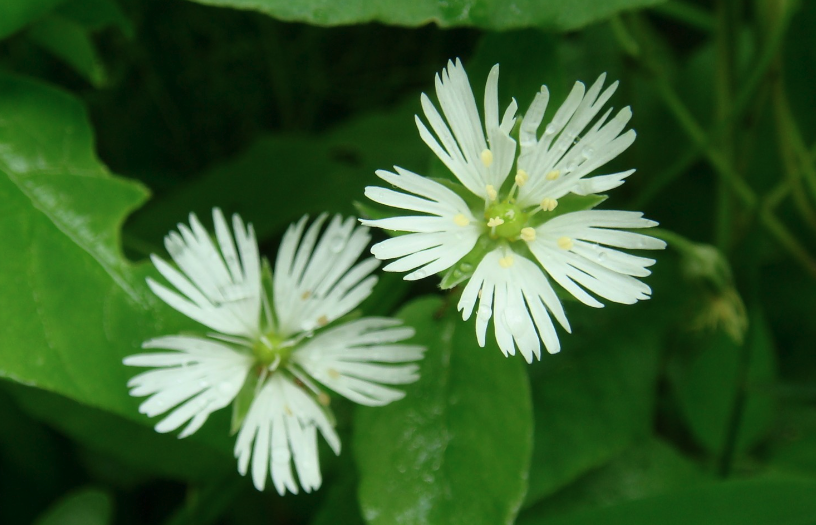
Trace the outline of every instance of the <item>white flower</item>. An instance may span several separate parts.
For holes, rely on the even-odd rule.
[[[479,345],[484,346],[488,320],[493,319],[496,340],[505,355],[514,355],[517,347],[528,362],[540,357],[540,341],[551,354],[561,349],[551,316],[567,331],[571,329],[548,276],[583,303],[596,307],[603,306],[591,293],[608,300],[627,304],[649,298],[650,288],[635,278],[647,276],[654,260],[631,255],[613,248],[640,249],[664,249],[664,241],[615,228],[638,229],[657,225],[634,212],[587,210],[602,200],[593,195],[619,186],[634,170],[602,175],[588,176],[630,146],[635,138],[635,131],[624,131],[632,113],[625,107],[610,119],[611,109],[598,116],[617,86],[617,82],[603,90],[604,74],[587,90],[579,81],[549,123],[539,132],[550,96],[544,85],[518,126],[518,146],[514,134],[517,104],[514,99],[499,118],[498,87],[498,65],[494,66],[487,79],[484,104],[484,128],[465,70],[458,60],[436,77],[436,91],[442,115],[426,95],[422,95],[422,108],[433,134],[418,116],[416,121],[421,137],[459,181],[443,184],[395,166],[395,172],[380,170],[376,175],[397,189],[366,187],[366,196],[378,203],[420,214],[362,221],[364,225],[408,233],[377,243],[371,250],[378,259],[395,259],[383,268],[388,271],[409,272],[404,279],[413,280],[446,271],[442,286],[449,288],[469,278],[458,305],[467,321],[479,298],[476,327]],[[561,213],[559,201],[578,211]]]
[[[306,231],[306,216],[287,230],[279,250],[271,285],[272,297],[266,291],[255,233],[236,215],[233,220],[234,239],[220,210],[213,211],[217,246],[194,215],[190,215],[190,227],[183,225],[166,237],[164,244],[180,271],[154,255],[153,262],[175,291],[148,278],[150,288],[172,307],[215,331],[205,336],[180,335],[159,337],[143,343],[144,348],[169,350],[126,357],[125,365],[154,368],[129,380],[132,396],[149,396],[139,410],[151,417],[169,412],[155,427],[158,432],[171,432],[187,424],[178,437],[186,437],[198,430],[211,413],[233,403],[238,421],[244,418],[234,447],[240,473],[246,474],[250,466],[254,485],[262,491],[270,474],[278,493],[316,490],[321,484],[317,447],[318,430],[336,454],[340,452],[340,441],[331,422],[325,387],[355,402],[371,406],[383,405],[402,398],[405,394],[392,386],[410,383],[418,379],[416,360],[421,359],[424,348],[397,343],[413,336],[413,330],[389,318],[366,318],[326,327],[355,308],[370,294],[377,278],[370,275],[379,263],[373,257],[356,263],[371,238],[366,227],[355,227],[354,219],[333,218],[321,235],[327,216],[322,214]],[[238,402],[245,392],[249,397],[246,404]]]

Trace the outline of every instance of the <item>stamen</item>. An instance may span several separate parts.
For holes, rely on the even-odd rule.
[[[330,397],[326,394],[324,392],[320,392],[317,397],[318,402],[322,405],[327,407],[330,403]]]
[[[547,211],[553,211],[558,205],[558,200],[551,198],[544,198],[540,204],[542,210]]]
[[[335,369],[330,367],[327,371],[328,375],[333,379],[336,379],[340,377],[340,373]]]
[[[291,409],[288,405],[289,404],[284,404],[284,410],[286,414],[290,416],[294,414],[293,413]]]
[[[529,175],[523,169],[519,169],[515,177],[515,183],[520,187],[524,186],[528,180],[529,179]]]
[[[321,328],[329,323],[329,320],[325,315],[321,315],[317,320],[317,323]]]
[[[469,226],[470,222],[470,218],[469,220],[465,215],[460,213],[460,214],[455,215],[453,219],[455,224],[461,227]]]
[[[488,197],[489,201],[495,201],[497,198],[497,192],[493,185],[486,185],[486,190]]]
[[[497,216],[497,217],[490,218],[487,224],[488,227],[493,228],[494,228],[501,225],[505,222],[502,218]]]
[[[565,236],[558,238],[557,243],[558,247],[564,250],[571,250],[574,244],[572,239],[568,237]]]
[[[534,241],[536,237],[536,230],[531,227],[526,227],[521,229],[520,238],[525,241],[528,242]]]
[[[559,178],[561,173],[560,170],[552,170],[546,174],[545,178],[550,181],[553,181]]]
[[[500,258],[498,262],[502,268],[508,268],[512,266],[514,262],[512,255],[507,255],[507,256]]]
[[[493,154],[489,149],[485,149],[480,153],[481,160],[485,167],[490,167],[493,162]]]
[[[307,300],[310,296],[311,298],[312,293],[311,291],[306,291],[301,295],[301,299],[303,300]]]

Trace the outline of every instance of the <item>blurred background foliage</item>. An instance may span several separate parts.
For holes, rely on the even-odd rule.
[[[816,188],[816,3],[804,0],[573,0],[397,0],[389,2],[299,0],[5,0],[0,6],[0,211],[0,377],[0,524],[311,524],[711,524],[806,525],[816,523],[816,333]],[[562,336],[563,351],[530,366],[477,346],[472,332],[430,282],[411,286],[388,274],[362,308],[369,313],[398,315],[413,324],[429,349],[420,380],[399,403],[375,410],[334,403],[345,451],[337,458],[322,449],[324,485],[315,495],[259,493],[235,471],[227,414],[219,414],[187,441],[155,433],[125,389],[130,372],[119,363],[147,338],[193,326],[148,293],[146,255],[162,252],[161,237],[193,211],[206,218],[215,205],[255,223],[264,252],[272,258],[284,226],[301,215],[325,210],[352,214],[375,170],[396,164],[422,173],[437,169],[411,122],[422,91],[431,92],[433,75],[452,57],[462,57],[478,94],[489,67],[500,61],[502,102],[515,95],[523,111],[543,82],[559,102],[576,79],[591,83],[602,71],[622,83],[612,103],[633,106],[638,141],[614,165],[639,169],[607,202],[612,208],[638,210],[661,222],[660,236],[670,242],[649,279],[654,299],[631,307],[611,305],[599,311],[567,303],[574,334]]]

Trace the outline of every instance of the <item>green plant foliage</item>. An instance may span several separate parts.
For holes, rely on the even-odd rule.
[[[372,524],[413,523],[442,524],[512,524],[524,496],[532,442],[532,419],[529,387],[521,358],[504,358],[494,342],[479,349],[474,340],[474,321],[463,323],[455,311],[436,298],[423,298],[406,305],[398,316],[418,331],[414,341],[428,347],[421,369],[421,379],[406,389],[406,398],[385,408],[358,408],[355,429],[355,453],[360,473],[359,496],[364,518]]]
[[[10,0],[3,2],[0,6],[0,38],[4,38],[12,34],[47,13],[55,7],[64,2],[66,0]]]
[[[774,382],[776,368],[772,341],[763,317],[756,312],[752,318],[744,345],[737,344],[727,335],[721,332],[705,337],[706,342],[698,348],[678,357],[670,377],[680,406],[692,432],[697,439],[708,451],[717,456],[725,453],[736,402],[742,406],[735,448],[741,452],[753,446],[767,434],[774,422],[774,393],[771,386]]]
[[[100,59],[97,54],[87,30],[79,24],[68,19],[57,15],[51,15],[39,21],[30,28],[27,34],[29,38],[48,51],[64,61],[93,84],[99,86],[106,82],[106,74]]]
[[[658,375],[658,336],[654,325],[649,326],[636,316],[628,317],[626,322],[636,324],[640,329],[630,332],[614,332],[614,316],[601,326],[573,322],[573,335],[566,338],[561,353],[547,358],[532,368],[532,393],[535,410],[535,443],[530,475],[530,488],[526,499],[530,503],[557,490],[590,469],[601,465],[622,452],[635,440],[647,435],[652,424],[653,396]]]
[[[811,523],[816,510],[816,483],[811,481],[763,480],[751,480],[716,483],[673,493],[620,504],[598,510],[584,511],[556,518],[547,518],[526,522],[525,525],[572,525],[602,523],[611,525],[624,524],[645,524],[660,523],[668,525],[684,525],[690,523],[705,525],[751,524],[756,525],[804,525]]]
[[[493,0],[461,0],[446,2],[439,0],[403,1],[390,3],[357,1],[332,4],[313,0],[294,3],[275,0],[196,0],[206,4],[243,9],[256,10],[283,20],[306,22],[321,25],[338,25],[371,22],[375,21],[394,25],[417,26],[433,22],[443,27],[468,26],[500,30],[527,27],[538,27],[556,30],[568,30],[577,28],[620,11],[657,4],[661,0],[617,0],[606,2],[595,0],[583,0],[566,3],[550,0],[546,1],[524,0],[509,5]]]
[[[816,65],[816,3],[736,0],[547,0],[285,1],[277,0],[0,0],[0,523],[47,525],[292,525],[616,525],[814,525],[816,518],[816,323],[809,322],[816,308],[816,103],[811,72]],[[490,239],[438,276],[405,282],[403,273],[376,271],[378,285],[350,316],[398,316],[416,330],[414,341],[427,347],[417,383],[401,385],[406,397],[383,407],[361,407],[326,388],[341,449],[339,456],[318,436],[320,488],[281,496],[268,484],[263,492],[236,471],[235,436],[257,394],[255,381],[247,381],[233,406],[215,412],[189,439],[156,432],[126,384],[140,370],[121,364],[153,336],[209,331],[170,308],[146,287],[147,276],[165,282],[148,259],[152,253],[168,259],[162,239],[194,212],[210,232],[213,206],[253,224],[261,254],[274,263],[285,228],[300,217],[324,213],[383,218],[402,212],[366,199],[365,186],[390,187],[374,173],[397,165],[452,187],[455,177],[420,139],[414,115],[428,124],[419,96],[425,92],[438,108],[434,75],[458,57],[466,67],[481,118],[487,73],[499,63],[499,111],[517,101],[516,134],[535,94],[546,84],[550,95],[540,134],[578,81],[589,87],[601,74],[619,86],[604,108],[631,107],[636,142],[594,174],[637,170],[623,185],[600,196],[562,196],[552,216],[590,207],[640,212],[661,224],[648,232],[668,242],[665,252],[637,254],[657,259],[643,282],[653,288],[649,301],[593,309],[554,284],[572,330],[557,328],[562,351],[527,365],[520,356],[502,357],[488,325],[485,349],[456,308],[463,287],[492,243]],[[476,210],[484,202],[457,184],[457,191]],[[372,244],[399,232],[372,230]]]
[[[658,439],[651,438],[636,443],[622,454],[601,467],[591,471],[573,483],[551,496],[544,499],[522,514],[518,522],[521,525],[530,522],[537,522],[547,517],[554,517],[588,508],[612,506],[626,501],[637,500],[686,488],[703,483],[708,479],[690,459],[685,457],[670,445]]]
[[[175,436],[156,433],[149,427],[101,410],[91,408],[50,393],[35,389],[18,387],[13,390],[14,398],[31,416],[50,425],[94,451],[114,458],[137,473],[145,475],[159,475],[166,478],[200,482],[230,474],[234,471],[235,467],[230,451],[230,445],[223,442],[220,435],[196,435],[193,442],[179,441]]]
[[[2,262],[2,285],[5,292],[0,299],[0,313],[8,321],[1,337],[4,351],[0,375],[21,383],[55,392],[83,403],[133,418],[135,405],[123,386],[132,372],[121,366],[121,358],[136,351],[144,340],[159,333],[163,327],[156,309],[161,307],[144,285],[145,269],[133,267],[119,254],[119,229],[127,212],[142,202],[148,194],[142,185],[112,176],[94,156],[90,127],[81,105],[65,93],[33,81],[5,75],[0,78],[0,114],[4,115],[0,132],[0,195],[4,204],[0,235],[7,240],[7,253]]]
[[[413,99],[410,104],[397,107],[394,111],[362,116],[317,137],[309,135],[288,135],[259,137],[242,155],[203,174],[201,178],[175,193],[150,203],[136,214],[129,226],[143,237],[159,239],[191,210],[205,217],[215,205],[228,210],[238,210],[252,221],[260,238],[279,233],[290,223],[306,213],[314,215],[326,211],[354,214],[353,202],[361,196],[366,185],[376,184],[379,179],[373,174],[376,169],[387,169],[403,160],[427,157],[427,150],[416,135],[412,122],[412,113],[418,105]],[[367,147],[371,143],[388,144],[387,149]],[[267,212],[271,206],[277,211],[273,214]],[[224,188],[231,188],[225,196]]]
[[[110,496],[104,492],[93,488],[87,488],[75,492],[66,496],[59,501],[34,523],[37,525],[107,525],[111,523],[112,513],[112,502]]]

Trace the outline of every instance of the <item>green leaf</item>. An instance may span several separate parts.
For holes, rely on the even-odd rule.
[[[577,512],[554,518],[525,521],[523,525],[655,525],[811,525],[816,514],[816,482],[792,480],[749,480],[717,483],[664,495],[628,502],[602,509]]]
[[[140,474],[154,475],[184,481],[212,479],[233,472],[235,467],[229,446],[215,447],[201,443],[201,435],[195,440],[180,440],[172,435],[156,433],[153,429],[106,412],[84,406],[60,396],[36,389],[23,387],[17,387],[10,390],[22,408],[33,417],[42,421],[94,451],[115,459]],[[222,433],[227,431],[223,426]]]
[[[81,25],[88,30],[97,31],[112,26],[117,26],[127,37],[132,37],[134,32],[133,26],[115,0],[69,0],[56,10],[59,14]]]
[[[30,39],[58,58],[62,60],[90,82],[93,86],[101,86],[106,82],[107,78],[103,64],[95,49],[88,30],[81,25],[65,17],[57,15],[49,15],[30,27],[27,34]]]
[[[64,93],[32,81],[3,75],[0,81],[0,199],[5,204],[0,229],[5,246],[0,268],[0,313],[6,326],[0,335],[0,376],[57,392],[84,403],[124,414],[130,414],[136,409],[124,386],[132,372],[120,364],[123,357],[136,351],[144,339],[157,333],[153,313],[159,310],[157,298],[151,298],[142,276],[120,256],[118,229],[128,211],[139,205],[148,194],[140,185],[111,176],[94,156],[90,126],[81,105]]]
[[[518,521],[519,525],[536,522],[543,519],[594,507],[603,507],[628,501],[668,493],[702,483],[708,479],[697,466],[668,444],[656,438],[650,438],[645,441],[639,442],[602,467],[588,473],[579,480],[540,502],[532,508],[524,512]]]
[[[816,409],[813,405],[797,404],[789,404],[781,408],[780,421],[775,427],[775,433],[774,440],[769,444],[768,453],[769,462],[774,469],[794,473],[816,476]]]
[[[552,493],[590,469],[599,466],[620,453],[638,438],[646,436],[651,428],[655,388],[658,371],[659,339],[655,324],[650,322],[645,314],[651,305],[640,304],[635,306],[610,305],[602,310],[587,310],[581,305],[576,306],[575,312],[568,312],[574,333],[562,337],[562,349],[559,354],[543,357],[542,362],[531,366],[532,392],[536,418],[534,451],[531,466],[528,503]]]
[[[413,342],[427,347],[418,382],[407,386],[405,399],[384,407],[358,409],[355,422],[354,449],[360,474],[359,497],[364,517],[370,525],[388,524],[492,525],[513,523],[526,490],[531,445],[532,423],[529,389],[524,362],[518,357],[506,359],[491,339],[484,349],[477,346],[473,319],[465,323],[449,305],[443,313],[443,301],[437,298],[424,298],[411,302],[398,316],[418,331]]]
[[[4,38],[10,35],[46,14],[60,4],[66,0],[4,0],[0,5],[0,38]]]
[[[138,184],[111,175],[94,155],[91,131],[84,109],[76,100],[62,92],[34,81],[0,74],[0,199],[5,207],[0,222],[0,236],[4,241],[4,256],[0,261],[0,317],[5,321],[0,336],[0,377],[63,395],[75,401],[145,423],[151,420],[137,412],[138,401],[127,394],[126,383],[137,371],[122,365],[123,357],[140,352],[141,342],[158,335],[177,332],[197,325],[160,301],[146,286],[144,277],[158,273],[148,265],[133,266],[121,256],[119,231],[126,214],[146,199],[147,191]],[[215,440],[201,430],[194,439],[207,440],[222,449],[228,422]]]
[[[379,22],[395,25],[415,27],[435,22],[442,27],[468,26],[501,30],[528,27],[536,27],[559,30],[575,29],[595,21],[604,19],[618,12],[658,4],[661,0],[573,0],[569,2],[554,0],[519,0],[510,5],[498,0],[456,0],[452,1],[434,0],[396,0],[388,2],[373,2],[362,0],[350,2],[327,2],[319,0],[305,0],[297,2],[290,2],[283,0],[195,0],[200,3],[234,8],[256,10],[282,20],[304,22],[319,25],[344,25],[371,22]]]
[[[755,310],[751,312],[749,329],[744,344],[740,345],[723,332],[706,334],[698,339],[701,347],[677,355],[670,367],[669,379],[682,413],[694,437],[713,455],[719,456],[725,452],[731,429],[733,413],[740,387],[742,368],[747,361],[745,376],[745,397],[737,430],[736,451],[745,451],[758,443],[770,430],[774,417],[773,387],[776,375],[775,353],[769,330],[761,313]]]
[[[373,171],[396,164],[415,163],[417,158],[425,159],[430,152],[421,141],[413,124],[413,115],[419,96],[393,111],[366,115],[353,119],[326,133],[319,135],[280,134],[264,136],[233,160],[215,167],[194,182],[160,200],[151,201],[131,218],[127,227],[142,238],[156,243],[182,218],[191,210],[203,215],[216,205],[227,211],[236,211],[253,224],[260,239],[278,234],[291,222],[308,213],[313,215],[327,211],[351,215],[355,213],[353,202],[362,199],[365,186],[381,183]]]
[[[327,486],[325,498],[311,521],[309,525],[366,525],[360,513],[356,490],[356,477],[349,476]]]
[[[111,523],[112,513],[112,501],[108,494],[100,490],[92,488],[85,488],[65,496],[36,521],[34,525],[106,525]]]

